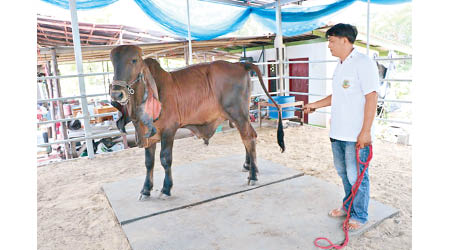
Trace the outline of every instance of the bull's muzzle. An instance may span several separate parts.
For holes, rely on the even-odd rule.
[[[111,95],[112,100],[120,102],[124,97],[123,91],[113,91],[112,90]]]
[[[128,101],[128,95],[126,91],[127,88],[125,87],[127,86],[125,81],[120,81],[114,80],[111,85],[110,95],[112,100],[118,102],[123,105],[127,103]]]

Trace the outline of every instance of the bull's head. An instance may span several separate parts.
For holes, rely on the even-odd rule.
[[[115,48],[111,51],[110,56],[114,69],[114,74],[113,81],[110,86],[110,94],[112,102],[117,102],[127,110],[126,114],[130,120],[135,122],[139,121],[147,125],[152,132],[144,132],[148,135],[153,134],[154,130],[152,126],[153,121],[159,116],[160,106],[156,84],[147,65],[141,57],[142,51],[139,47],[131,45],[124,45]]]
[[[143,71],[145,67],[145,63],[143,61],[141,56],[142,52],[140,48],[135,46],[119,46],[112,50],[110,55],[114,70],[114,75],[112,84],[110,86],[110,93],[112,101],[116,101],[123,105],[127,104],[130,100],[136,98],[129,98],[133,95],[135,95],[138,89],[143,87],[141,83],[143,76]]]

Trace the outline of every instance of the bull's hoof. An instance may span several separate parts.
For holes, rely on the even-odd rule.
[[[254,186],[258,184],[258,180],[248,180],[248,185],[250,186]]]
[[[170,198],[170,196],[162,192],[160,193],[158,198],[162,200],[168,200],[166,199]]]
[[[249,165],[245,164],[244,163],[242,170],[242,172],[248,172],[250,169]]]
[[[138,199],[140,201],[145,201],[150,199],[150,195],[147,195],[140,193]]]

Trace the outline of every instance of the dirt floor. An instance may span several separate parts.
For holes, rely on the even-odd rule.
[[[104,183],[145,175],[144,156],[144,149],[133,148],[118,152],[100,155],[93,160],[79,159],[42,166],[37,169],[37,187],[38,249],[130,249],[125,235],[122,231],[101,188]],[[412,188],[411,147],[377,140],[374,143],[374,156],[370,166],[371,198],[401,210],[399,215],[383,222],[357,239],[351,240],[346,249],[412,249]],[[327,129],[308,126],[285,128],[286,153],[281,154],[276,141],[276,129],[270,127],[256,128],[258,134],[257,145],[257,156],[304,172],[343,187],[333,166],[331,149]],[[244,154],[244,148],[237,131],[227,131],[214,135],[207,147],[201,140],[191,137],[177,140],[174,144],[173,163],[174,168],[187,163],[236,154]],[[164,174],[158,158],[155,164],[155,175]],[[159,155],[159,143],[156,154]],[[139,190],[135,190],[137,198]]]

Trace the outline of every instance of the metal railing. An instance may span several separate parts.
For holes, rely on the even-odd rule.
[[[119,131],[116,131],[104,133],[93,134],[90,127],[91,127],[90,121],[92,118],[96,118],[109,116],[113,116],[117,114],[117,112],[111,112],[99,114],[92,114],[87,110],[83,110],[82,106],[82,115],[80,116],[60,119],[55,119],[44,121],[38,121],[36,125],[43,125],[61,122],[67,122],[75,120],[84,120],[85,127],[84,127],[82,136],[75,138],[70,138],[62,140],[57,140],[46,143],[42,143],[37,145],[39,147],[46,147],[55,144],[64,144],[72,142],[86,141],[96,139],[121,135],[123,134]],[[101,93],[97,94],[88,94],[73,96],[43,99],[37,100],[37,103],[52,103],[58,101],[62,101],[74,99],[79,99],[83,100],[87,102],[87,98],[92,97],[105,96],[110,95],[107,93]],[[90,73],[82,74],[64,75],[37,77],[37,81],[53,80],[80,77],[87,77],[107,75],[113,74],[113,72],[101,72],[97,73]],[[127,133],[132,134],[134,133],[134,129],[127,129]],[[89,155],[89,158],[93,158],[93,155]],[[67,136],[71,136],[68,133]]]
[[[113,72],[101,72],[97,73],[91,73],[81,74],[67,75],[61,76],[63,75],[51,76],[47,76],[37,77],[38,82],[39,81],[44,80],[58,79],[69,78],[81,77],[90,76],[94,76],[107,75],[115,73]]]
[[[339,60],[308,60],[306,61],[284,61],[283,64],[293,64],[316,63],[337,63]],[[291,95],[301,95],[312,96],[325,97],[328,95],[311,93],[302,92],[286,91],[281,92],[272,92],[269,94],[276,94],[285,93]],[[328,81],[333,80],[333,78],[325,77],[312,77],[290,76],[284,76],[283,79],[300,79],[315,80]],[[396,103],[402,103],[411,104],[412,102],[411,100],[389,99],[385,99],[379,98],[377,102]],[[372,60],[379,61],[412,60],[412,57],[408,56],[409,57],[384,58],[375,58]],[[400,82],[411,83],[413,79],[398,79],[384,78],[379,81],[388,82],[386,81],[393,82]],[[405,121],[389,119],[380,118],[376,117],[375,119],[378,120],[395,123],[411,124],[413,123],[409,121]],[[330,112],[322,111],[315,111],[318,113],[330,114]],[[252,97],[265,96],[265,94],[255,94],[257,95],[252,95]],[[278,62],[269,62],[263,64],[275,64]],[[263,79],[272,80],[264,76]],[[275,79],[279,79],[278,77]]]
[[[63,144],[69,142],[87,141],[94,139],[123,135],[120,131],[116,131],[112,132],[95,134],[87,133],[85,129],[84,136],[81,137],[55,141],[46,143],[38,144],[37,147],[45,147],[54,144]],[[85,111],[82,116],[37,122],[38,125],[41,125],[60,122],[66,122],[81,119],[89,120],[92,118],[111,116],[118,113],[114,112],[99,114],[95,114],[91,115],[87,110],[82,110]],[[102,72],[98,73],[92,73],[57,76],[36,77],[38,81],[58,79],[68,78],[96,76],[113,74],[113,72]],[[61,101],[72,99],[83,99],[86,101],[88,97],[94,97],[108,95],[108,93],[102,93],[98,94],[89,94],[74,96],[53,98],[37,100],[38,103]],[[324,97],[327,96],[322,94],[300,92],[286,91],[282,92],[278,91],[276,92],[270,92],[269,95],[274,95],[284,93],[295,95],[319,96]],[[337,60],[309,60],[307,61],[285,61],[284,64],[311,63],[322,63],[337,62]],[[297,79],[320,80],[327,81],[332,80],[332,78],[324,77],[311,77],[289,76],[284,76],[283,79]],[[404,103],[412,104],[412,101],[406,100],[378,99],[379,102]],[[391,60],[411,60],[413,57],[400,57],[398,58],[379,58],[373,59],[378,61]],[[412,79],[382,79],[379,81],[402,82],[412,82]],[[388,122],[411,124],[411,122],[388,119],[376,118],[376,120],[380,120]],[[268,62],[254,63],[257,65],[273,65],[271,64],[280,65],[279,61],[274,62]],[[274,77],[263,77],[263,80],[280,80],[279,76]],[[127,134],[134,134],[134,129],[127,129]],[[252,97],[265,96],[265,94],[255,94],[250,96]],[[316,111],[316,113],[323,113],[328,114],[331,112],[323,111]],[[251,81],[257,81],[258,77],[252,77]],[[90,126],[90,123],[84,126]]]

